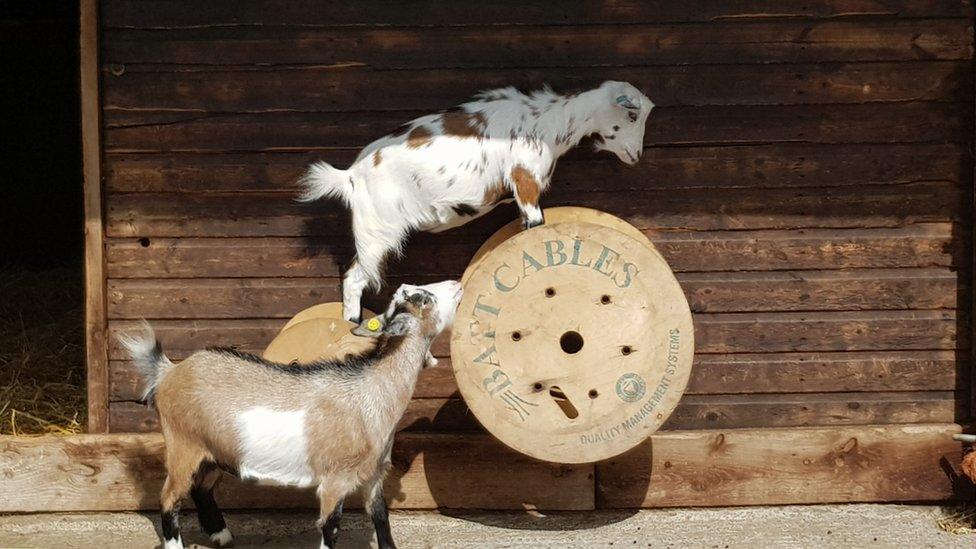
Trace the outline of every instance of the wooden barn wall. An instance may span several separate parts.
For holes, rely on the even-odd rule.
[[[630,80],[658,104],[649,119],[644,158],[636,169],[581,149],[561,160],[543,205],[585,205],[619,215],[648,234],[674,268],[695,314],[697,357],[687,394],[667,425],[668,430],[957,422],[968,418],[972,232],[973,8],[967,0],[885,0],[618,2],[426,2],[398,5],[372,0],[355,3],[102,0],[100,52],[107,314],[110,336],[146,317],[154,324],[169,355],[177,360],[203,345],[228,344],[259,352],[293,313],[315,303],[340,299],[340,274],[351,258],[348,216],[336,203],[297,204],[294,181],[308,163],[319,158],[345,168],[360,147],[421,113],[444,109],[483,89],[512,84],[529,90],[550,82],[557,90],[593,86],[605,79]],[[485,237],[516,215],[506,206],[486,218],[442,235],[418,235],[389,270],[389,284],[457,277]],[[481,431],[459,397],[446,359],[425,373],[401,427],[414,431]],[[130,362],[113,340],[109,345],[109,427],[116,432],[156,430],[157,420],[138,400],[139,387]],[[448,356],[446,340],[439,341],[436,355]]]

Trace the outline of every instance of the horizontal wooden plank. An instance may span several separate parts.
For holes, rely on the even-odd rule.
[[[134,30],[107,30],[102,33],[102,61],[113,64],[150,63],[228,65],[287,64],[344,65],[363,64],[384,69],[483,67],[563,67],[703,63],[779,63],[850,61],[959,60],[972,57],[971,21],[962,19],[897,20],[857,20],[765,21],[719,21],[700,24],[670,25],[635,24],[570,26],[558,25],[403,28],[276,28],[248,27]]]
[[[821,426],[896,423],[920,423],[961,421],[968,416],[968,392],[932,392],[793,394],[715,395],[685,396],[662,428],[672,430],[685,429]]]
[[[392,466],[384,487],[391,507],[403,509],[461,508],[524,509],[523,505],[556,510],[592,510],[594,498],[593,465],[552,465],[520,455],[487,436],[438,435],[411,433],[399,435],[393,449]],[[154,435],[80,435],[68,437],[0,437],[0,469],[4,476],[0,512],[103,511],[143,510],[156,509],[164,477],[162,436]],[[218,487],[216,498],[222,508],[318,508],[314,491],[241,484],[235,478],[225,478]],[[361,506],[360,498],[350,498],[349,506]],[[189,498],[183,505],[192,508]]]
[[[663,66],[644,68],[577,69],[568,74],[564,69],[383,71],[366,68],[333,69],[325,67],[281,68],[277,67],[246,70],[180,70],[179,66],[160,71],[156,66],[127,65],[123,70],[108,68],[103,74],[105,119],[111,121],[115,110],[173,110],[222,112],[315,111],[358,111],[439,110],[466,101],[481,90],[512,86],[522,89],[537,89],[548,83],[557,90],[589,89],[606,80],[624,80],[638,87],[660,107],[719,105],[776,105],[922,101],[963,101],[972,90],[972,68],[969,62],[893,63],[764,65]],[[390,93],[390,89],[410,89],[413,93]]]
[[[949,224],[914,225],[891,229],[816,229],[785,231],[645,231],[674,272],[693,272],[795,270],[850,268],[953,267],[965,264],[967,238]],[[126,238],[108,239],[105,246],[108,278],[188,278],[333,277],[342,275],[353,255],[349,245],[327,238]],[[410,238],[403,257],[388,265],[387,274],[398,276],[452,276],[463,271],[483,240],[453,233],[430,235],[423,233]]]
[[[950,391],[967,389],[970,378],[970,359],[965,352],[945,351],[883,351],[845,352],[825,353],[767,353],[763,354],[697,355],[686,392],[691,395],[781,392],[788,393],[815,392],[929,391]]]
[[[654,147],[645,149],[640,163],[633,167],[624,165],[606,153],[591,154],[585,146],[574,149],[558,163],[553,179],[555,187],[575,192],[694,188],[787,187],[835,186],[877,184],[897,185],[921,181],[949,181],[971,184],[972,176],[966,151],[962,145],[925,144],[901,145],[829,145],[778,144],[761,146],[701,147]],[[349,166],[359,151],[351,149],[309,153],[108,154],[104,163],[105,186],[108,193],[127,192],[267,192],[296,193],[296,181],[313,161],[323,160],[343,168]]]
[[[965,143],[971,126],[973,106],[967,103],[908,102],[842,105],[741,106],[733,109],[722,106],[683,107],[655,108],[649,119],[645,145],[697,145],[773,143]],[[114,111],[115,117],[105,119],[105,152],[201,152],[289,150],[300,151],[360,147],[395,130],[398,126],[422,113],[417,111],[309,113],[283,112],[253,113],[214,113],[155,111]]]
[[[967,497],[968,493],[958,492],[960,445],[950,439],[958,428],[948,425],[912,426],[800,428],[777,430],[737,430],[683,433],[659,433],[637,449],[597,465],[597,505],[602,508],[663,507],[697,505],[722,505],[812,503],[871,501],[913,501]]]
[[[901,350],[944,350],[969,348],[969,322],[967,314],[948,311],[872,311],[867,312],[791,313],[724,313],[695,315],[696,352],[711,353],[821,351]]]
[[[513,453],[486,435],[401,433],[394,448],[393,468],[386,486],[392,506],[400,508],[499,508],[524,509],[523,503],[545,508],[592,509],[593,483],[597,491],[597,505],[604,508],[886,501],[939,501],[972,496],[955,490],[962,447],[950,437],[961,430],[957,424],[933,424],[848,427],[659,432],[637,450],[598,464],[598,476],[591,467],[547,464]],[[0,467],[5,473],[4,498],[0,499],[0,512],[47,512],[147,510],[156,508],[163,477],[161,435],[81,435],[70,437],[0,438]],[[315,507],[313,494],[296,490],[248,486],[226,479],[219,488],[217,498],[223,508]]]
[[[685,395],[661,429],[669,430],[728,429],[902,423],[936,423],[962,421],[968,414],[968,392],[934,392],[790,394],[712,395]],[[477,431],[482,428],[461,398],[446,399],[415,399],[410,402],[398,426],[402,431],[429,431],[436,432]],[[151,432],[160,430],[156,411],[136,402],[111,402],[109,408],[109,424],[112,432]]]
[[[722,273],[679,273],[677,277],[694,313],[718,312],[865,310],[944,309],[968,308],[968,297],[965,278],[960,282],[958,274],[945,269],[871,269],[850,271],[793,271]],[[297,311],[319,303],[342,300],[341,279],[335,278],[276,278],[122,279],[109,279],[107,288],[108,316],[115,319],[160,318],[291,318]],[[420,282],[415,277],[387,277],[386,284],[391,289],[403,284]],[[449,274],[453,278],[460,278],[461,271]]]
[[[968,316],[952,311],[861,311],[851,312],[765,313],[715,313],[694,315],[696,353],[703,354],[847,351],[958,350],[970,348]],[[233,346],[247,351],[261,352],[284,325],[287,319],[150,320],[165,351],[170,358],[179,359],[207,346]],[[139,322],[134,320],[111,320],[109,324],[110,340],[109,353],[112,360],[125,360],[129,357],[116,340],[121,332],[138,330]],[[437,356],[449,356],[449,334],[445,333],[434,342],[432,352]]]
[[[951,391],[967,389],[970,377],[970,359],[965,352],[943,351],[869,351],[865,352],[737,354],[715,355],[697,355],[685,395],[718,394],[907,391]],[[449,357],[441,357],[439,366],[422,370],[413,398],[450,398],[459,396]],[[127,360],[113,360],[110,364],[110,401],[138,401],[144,385],[132,362]]]
[[[865,17],[903,18],[924,17],[968,17],[972,15],[971,3],[959,0],[821,0],[799,3],[786,3],[776,0],[754,0],[742,3],[707,0],[694,0],[678,3],[665,0],[633,0],[623,1],[587,0],[557,4],[519,0],[497,0],[493,2],[466,4],[428,0],[413,2],[406,9],[391,9],[385,0],[361,0],[353,4],[335,4],[324,10],[316,0],[254,1],[244,4],[230,0],[212,0],[203,4],[189,3],[184,0],[155,0],[151,11],[139,0],[104,0],[100,8],[102,28],[189,28],[211,26],[261,26],[424,25],[473,25],[659,23],[706,22],[720,20]]]
[[[949,182],[919,182],[894,188],[882,185],[855,187],[767,189],[718,189],[703,193],[697,190],[614,192],[591,193],[582,198],[557,188],[544,195],[541,201],[544,207],[585,205],[620,217],[639,229],[672,230],[743,230],[756,229],[897,227],[912,223],[952,222],[968,219],[968,210],[962,205],[969,191]],[[298,203],[291,197],[279,195],[207,195],[125,194],[106,197],[106,232],[108,237],[211,237],[284,236],[339,237],[345,244],[349,238],[349,217],[346,209],[326,201],[308,204]],[[490,214],[451,234],[488,234],[517,216],[515,206],[502,205]],[[328,250],[309,250],[318,254]]]
[[[726,270],[733,271],[802,269],[964,266],[967,260],[969,237],[961,227],[948,224],[919,224],[896,228],[866,229],[807,229],[791,231],[722,231],[706,232],[684,231],[648,231],[648,235],[669,263],[670,267],[677,272],[692,271],[702,272]]]
[[[678,273],[678,279],[694,313],[714,312],[865,310],[944,309],[966,308],[968,303],[967,280],[956,273],[943,269],[872,269],[852,271],[789,271],[734,273]]]

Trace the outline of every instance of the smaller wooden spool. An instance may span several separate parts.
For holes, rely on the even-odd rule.
[[[517,233],[499,243],[489,238],[486,252],[472,262],[466,275],[465,292],[457,314],[451,340],[452,363],[460,392],[479,422],[499,440],[518,451],[541,460],[562,463],[587,463],[613,457],[639,444],[663,424],[681,397],[690,375],[694,345],[693,325],[687,299],[666,262],[633,226],[625,232],[613,228],[623,220],[595,224],[573,220],[561,222],[547,212],[547,224]]]
[[[286,330],[294,325],[304,321],[316,318],[343,319],[343,306],[341,302],[328,302],[315,305],[307,308],[299,312],[289,320],[281,330],[282,331]],[[364,310],[363,313],[364,317],[375,316],[371,312]]]
[[[320,359],[341,358],[350,354],[362,352],[371,349],[374,343],[373,339],[352,335],[351,331],[357,324],[342,319],[342,303],[331,302],[313,306],[302,311],[295,315],[268,346],[263,354],[264,359],[284,364],[297,363],[304,363]],[[372,312],[364,309],[363,312],[365,319],[376,315]]]

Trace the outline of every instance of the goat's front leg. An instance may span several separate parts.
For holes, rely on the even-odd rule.
[[[383,491],[383,481],[391,465],[391,454],[395,435],[391,433],[382,457],[373,476],[364,487],[365,499],[365,507],[371,518],[376,534],[378,549],[397,549],[390,530],[389,514]]]
[[[385,499],[382,486],[382,482],[380,482],[375,489],[370,492],[370,501],[367,508],[376,532],[377,544],[378,549],[396,549],[395,543],[392,537],[390,526],[388,509]]]
[[[523,227],[527,229],[544,224],[544,217],[539,204],[539,196],[543,187],[540,182],[540,178],[528,170],[520,166],[516,166],[511,173],[511,180],[515,198],[522,215]]]

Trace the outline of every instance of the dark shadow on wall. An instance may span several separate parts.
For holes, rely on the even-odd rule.
[[[955,408],[955,422],[965,425],[970,424],[976,416],[974,408],[976,397],[973,393],[973,334],[974,258],[973,254],[974,238],[972,211],[973,195],[971,183],[961,192],[962,210],[967,214],[962,223],[953,224],[950,243],[946,252],[952,255],[956,280],[956,331]],[[967,156],[961,169],[962,173],[973,173],[973,159]]]
[[[614,487],[600,486],[595,465],[554,464],[534,459],[510,449],[477,426],[475,418],[469,418],[472,430],[458,431],[457,409],[448,402],[433,417],[420,419],[405,427],[401,434],[402,442],[394,447],[393,466],[387,481],[387,496],[392,502],[404,497],[401,480],[406,471],[416,474],[419,459],[431,495],[441,513],[487,525],[515,529],[538,530],[585,529],[618,522],[636,513],[640,507],[650,479],[650,441],[622,456],[601,463],[612,467],[617,459],[626,461],[626,494],[635,494],[631,499],[614,497],[616,510],[586,517],[574,512],[572,519],[567,518],[568,511],[584,511],[601,508],[601,490]],[[525,516],[472,512],[472,509],[489,510],[526,510]]]

